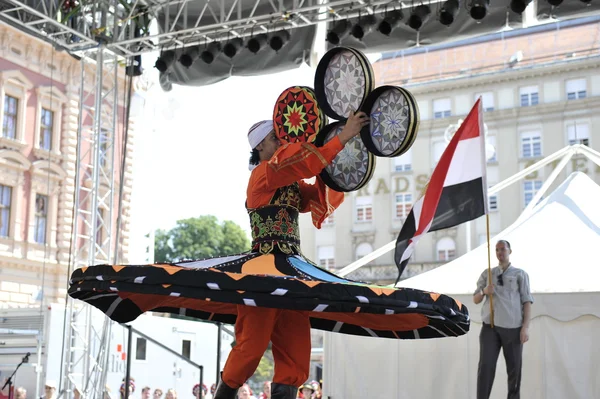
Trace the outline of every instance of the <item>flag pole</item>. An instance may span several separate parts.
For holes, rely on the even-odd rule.
[[[488,258],[487,256],[488,262],[488,285],[492,285],[491,261],[490,237],[489,220],[489,215],[490,214],[486,213],[486,228],[487,240]],[[490,312],[490,323],[492,328],[494,328],[494,321],[493,298],[493,294],[489,296]]]

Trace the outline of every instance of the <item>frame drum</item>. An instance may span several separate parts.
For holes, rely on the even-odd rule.
[[[358,190],[368,183],[372,176],[375,168],[375,156],[369,152],[358,135],[349,141],[328,166],[323,169],[320,176],[324,183],[333,190],[341,192],[348,192]],[[322,146],[342,132],[345,122],[335,122],[324,127],[316,137],[315,144],[318,147]]]
[[[420,120],[418,107],[412,94],[405,89],[395,86],[380,86],[370,93],[361,110],[370,116],[370,123],[361,130],[360,136],[368,150],[375,155],[383,157],[394,157],[402,155],[412,146],[417,135]]]
[[[374,86],[374,74],[371,64],[363,53],[355,49],[347,47],[336,47],[325,54],[318,64],[315,76],[315,90],[317,98],[326,115],[337,120],[346,120],[350,112],[359,110]]]
[[[293,143],[296,142],[310,142],[314,140],[317,133],[327,124],[327,118],[317,103],[315,92],[311,88],[303,86],[292,86],[283,91],[278,98],[274,107],[273,118],[275,132],[281,141]]]

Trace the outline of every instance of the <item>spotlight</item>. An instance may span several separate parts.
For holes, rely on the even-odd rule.
[[[367,16],[360,18],[358,22],[351,28],[351,33],[356,39],[360,40],[371,31],[373,26],[374,26],[376,21],[374,15],[367,15]]]
[[[421,4],[413,9],[408,21],[408,25],[413,29],[418,31],[427,21],[429,19],[431,12],[430,6]]]
[[[175,52],[171,50],[170,50],[161,54],[161,56],[156,60],[155,64],[155,68],[156,68],[162,73],[166,72],[171,66],[175,60]]]
[[[265,34],[259,34],[261,35],[254,36],[249,39],[247,43],[247,47],[249,51],[255,54],[257,53],[266,45],[267,41],[267,35]]]
[[[552,6],[557,7],[561,5],[563,1],[564,0],[547,0],[548,3]]]
[[[394,10],[386,14],[385,17],[380,23],[378,27],[378,31],[384,35],[389,36],[393,30],[398,26],[403,17],[403,14],[401,10]]]
[[[326,39],[329,42],[334,45],[338,45],[349,33],[351,25],[348,20],[343,20],[338,22],[337,22],[331,30],[327,32]]]
[[[188,49],[180,56],[179,61],[184,67],[189,68],[195,61],[195,60],[199,58],[200,52],[200,48],[199,46],[195,46]]]
[[[291,34],[286,30],[281,30],[274,35],[270,38],[269,43],[270,47],[277,52],[278,51],[290,40],[291,36]]]
[[[440,10],[439,20],[441,24],[447,26],[451,25],[454,21],[458,13],[460,8],[460,4],[459,0],[447,0],[442,6]]]
[[[219,42],[211,42],[211,43],[207,45],[203,52],[201,53],[200,58],[207,64],[211,64],[220,52],[221,50],[221,46]]]
[[[473,19],[478,20],[482,20],[487,14],[488,8],[490,1],[491,0],[473,0],[471,4],[470,14]]]
[[[532,0],[511,0],[510,5],[511,10],[516,13],[518,14],[522,14],[525,10]]]
[[[242,48],[243,44],[243,40],[240,38],[235,38],[233,39],[228,41],[223,48],[223,52],[227,57],[232,58],[236,55],[240,48]]]

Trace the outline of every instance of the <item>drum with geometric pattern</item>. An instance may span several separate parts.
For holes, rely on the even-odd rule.
[[[368,95],[374,87],[374,74],[370,63],[364,54],[355,49],[347,47],[336,47],[325,54],[318,64],[315,76],[315,90],[317,98],[326,115],[337,120],[344,120],[348,118],[350,112],[359,110]]]
[[[419,125],[419,110],[413,95],[405,89],[395,86],[380,86],[370,93],[361,109],[370,117],[370,123],[361,130],[361,138],[368,150],[377,156],[386,157],[394,157],[402,155],[412,146],[416,138]]]
[[[311,88],[304,86],[294,86],[288,88],[281,93],[276,102],[273,113],[273,119],[275,132],[278,137],[283,141],[292,143],[297,142],[311,142],[315,139],[316,135],[327,123],[327,118],[317,101],[315,93]]]
[[[324,168],[320,175],[324,183],[333,190],[341,192],[348,192],[358,190],[368,183],[372,176],[375,168],[375,156],[369,152],[359,136],[354,136],[337,155],[329,165]],[[317,136],[314,144],[318,147],[322,146],[341,133],[345,125],[345,122],[335,122],[326,126]]]

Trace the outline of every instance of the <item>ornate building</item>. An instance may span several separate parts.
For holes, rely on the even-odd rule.
[[[454,43],[427,47],[417,47],[382,56],[374,65],[378,85],[400,85],[410,90],[418,101],[421,122],[417,140],[407,153],[397,158],[378,158],[376,170],[369,184],[358,192],[350,193],[332,218],[319,231],[313,228],[308,217],[301,223],[303,252],[326,268],[338,270],[395,239],[414,201],[419,197],[447,144],[446,131],[467,114],[478,97],[482,98],[487,131],[488,157],[487,179],[490,187],[570,144],[579,143],[600,149],[600,18],[592,17],[565,22],[540,25],[514,31],[510,30]],[[464,254],[487,240],[485,217],[447,230],[430,233],[421,239],[402,278],[406,278],[438,266]],[[558,161],[489,197],[490,219],[490,233],[492,237],[514,222],[556,165]],[[354,272],[348,277],[388,284],[396,280],[397,272],[391,251]],[[575,158],[561,175],[580,169],[600,183],[600,168],[586,159]]]
[[[28,36],[5,24],[0,24],[0,119],[2,123],[0,134],[0,307],[19,307],[39,304],[42,299],[46,304],[64,302],[68,267],[75,246],[80,245],[72,240],[77,166],[78,134],[79,117],[82,113],[80,108],[81,61],[64,52],[58,52],[49,44]],[[123,109],[119,106],[114,109],[119,117],[115,131],[114,152],[102,157],[99,162],[103,168],[114,165],[115,187],[118,187],[122,157]],[[126,171],[124,184],[121,259],[128,259],[129,205],[131,190],[131,175]],[[126,162],[127,171],[131,167],[133,127],[130,123]],[[124,98],[125,76],[122,70],[117,79],[119,99]],[[95,92],[95,79],[85,79],[85,93]],[[89,176],[80,173],[83,188],[89,186]],[[83,142],[79,150],[92,154]],[[111,246],[108,237],[95,238],[106,241],[102,245]],[[87,71],[94,74],[94,65],[86,65]],[[102,182],[106,192],[110,192],[108,182]],[[90,227],[79,224],[80,232]],[[93,97],[84,106],[93,106]],[[85,202],[84,206],[89,210],[91,204]],[[116,193],[113,203],[117,206]],[[81,121],[88,125],[92,121]],[[100,213],[108,210],[99,209]]]

